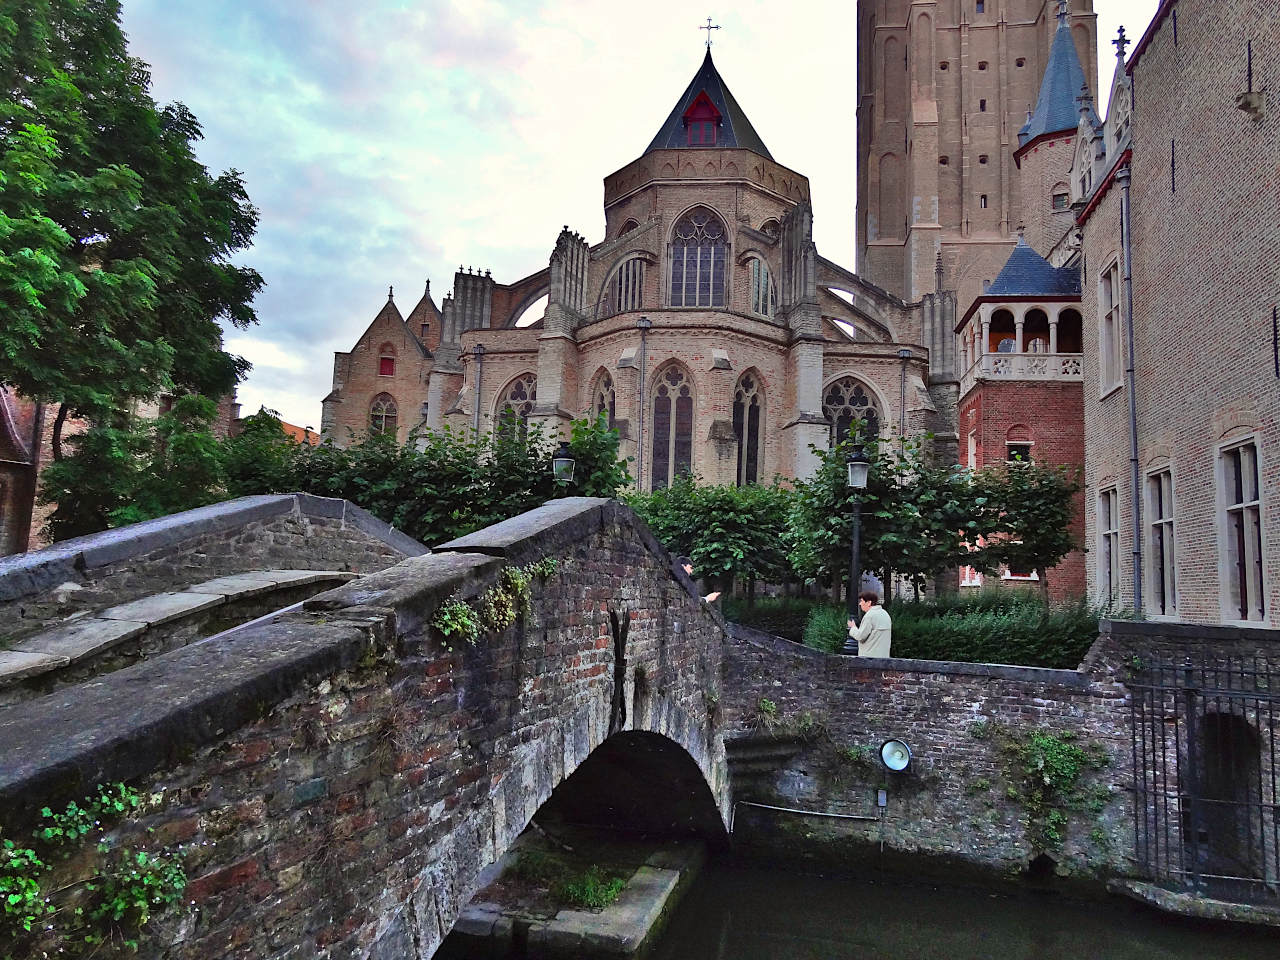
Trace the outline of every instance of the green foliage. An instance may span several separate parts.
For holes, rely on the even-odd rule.
[[[591,865],[585,872],[567,878],[558,885],[555,892],[558,898],[576,907],[591,909],[600,909],[616,901],[626,884],[625,878],[615,875],[609,877],[599,865]]]
[[[998,467],[977,473],[939,462],[928,453],[928,437],[900,441],[870,440],[864,449],[871,462],[867,487],[861,493],[862,569],[905,574],[918,584],[964,564],[987,572],[1004,563],[1016,569],[1038,569],[1042,585],[1048,585],[1044,573],[1075,547],[1069,534],[1078,484],[1065,469],[1031,464]],[[854,444],[847,440],[826,451],[816,451],[820,463],[813,477],[797,484],[788,535],[791,562],[799,575],[828,581],[847,577],[853,510],[853,492],[848,488],[846,463]]]
[[[697,576],[728,582],[735,578],[778,582],[789,576],[789,566],[782,534],[791,505],[792,492],[777,485],[720,486],[699,484],[688,473],[677,478],[669,487],[649,493],[632,494],[624,499],[649,525],[664,547],[676,554],[689,556]],[[776,536],[761,536],[763,531],[777,532]]]
[[[987,720],[983,737],[993,740],[1004,759],[1007,779],[1006,798],[1022,805],[1027,815],[1027,838],[1036,849],[1054,850],[1062,847],[1073,812],[1097,817],[1112,799],[1109,791],[1103,784],[1086,784],[1088,774],[1104,769],[1110,762],[1105,750],[1097,744],[1084,744],[1070,731],[1058,733],[1041,728],[1016,729]]]
[[[840,653],[848,636],[848,616],[846,608],[830,606],[813,606],[808,613],[803,632],[803,643],[807,646],[829,653]],[[895,648],[894,654],[901,656]]]
[[[536,886],[552,887],[560,882],[566,874],[567,868],[561,860],[543,850],[527,849],[520,852],[512,869],[515,875],[522,880]]]
[[[120,948],[133,952],[139,947],[139,933],[152,916],[180,900],[188,883],[179,852],[167,850],[152,851],[123,847],[112,850],[103,833],[114,824],[143,810],[144,798],[135,790],[118,783],[99,786],[93,795],[58,812],[46,806],[41,812],[41,824],[32,832],[32,847],[24,847],[5,837],[0,840],[0,955],[7,960],[34,955],[101,956]],[[68,883],[56,864],[61,861],[83,862],[85,853],[91,855],[92,879]]]
[[[804,597],[759,597],[753,605],[747,598],[735,595],[724,598],[721,602],[722,611],[726,620],[801,643],[809,611],[815,607],[822,605],[823,601]]]
[[[149,95],[150,75],[146,64],[128,55],[117,0],[83,3],[66,0],[25,0],[0,20],[0,316],[0,380],[28,396],[100,422],[133,400],[152,398],[163,392],[224,395],[246,371],[247,363],[222,351],[219,319],[241,328],[257,320],[250,304],[263,281],[253,270],[232,264],[233,255],[250,244],[258,219],[235,170],[214,177],[195,159],[194,144],[202,134],[196,118],[181,104],[159,108]]]
[[[426,544],[451,539],[508,518],[561,495],[612,496],[629,480],[625,464],[618,459],[618,435],[601,421],[573,423],[570,445],[577,459],[574,484],[561,488],[550,476],[552,441],[537,425],[526,434],[501,429],[480,437],[448,430],[422,431],[401,447],[392,436],[372,433],[342,449],[330,443],[314,447],[296,442],[284,432],[277,417],[265,410],[245,419],[240,435],[218,442],[208,429],[217,410],[206,398],[190,395],[177,398],[170,411],[149,423],[118,411],[93,424],[87,433],[67,440],[72,453],[46,470],[44,501],[58,504],[49,528],[56,540],[201,506],[227,497],[297,491],[347,499]]]
[[[441,605],[432,620],[432,626],[444,636],[451,639],[455,637],[474,647],[483,632],[498,633],[510,626],[519,615],[527,616],[531,613],[532,583],[535,577],[545,577],[554,574],[559,567],[555,557],[546,557],[520,567],[507,566],[501,570],[495,584],[470,603],[456,596]]]
[[[969,594],[954,593],[919,602],[895,601],[887,608],[892,618],[892,654],[899,657],[966,662],[998,663],[1071,669],[1077,667],[1097,636],[1099,611],[1082,601],[1057,605],[1047,603],[1040,594],[1005,590],[992,590]],[[816,649],[838,652],[847,633],[847,615],[843,608],[817,607],[810,612],[803,642]]]

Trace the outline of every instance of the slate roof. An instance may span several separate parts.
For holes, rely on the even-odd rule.
[[[1021,235],[1013,251],[998,275],[982,296],[987,298],[1007,296],[1079,296],[1081,287],[1078,269],[1072,267],[1056,268],[1034,250]]]
[[[734,147],[747,149],[772,160],[772,156],[721,78],[712,61],[711,52],[708,48],[702,65],[647,149],[645,153],[660,149],[700,149],[700,145],[689,146],[683,119],[685,113],[700,93],[705,92],[721,115],[722,122],[717,134],[717,143],[713,146],[707,144],[706,149]]]
[[[1076,129],[1080,119],[1077,97],[1085,83],[1084,73],[1064,14],[1060,14],[1034,112],[1018,133],[1020,147],[1045,134]],[[1091,118],[1096,126],[1097,118],[1090,106]]]

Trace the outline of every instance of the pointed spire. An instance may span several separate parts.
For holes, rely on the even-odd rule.
[[[1075,129],[1079,121],[1077,106],[1077,91],[1087,83],[1071,33],[1066,12],[1066,0],[1059,0],[1057,16],[1058,23],[1053,37],[1048,60],[1034,111],[1018,134],[1020,147],[1045,134]]]
[[[705,110],[709,106],[718,115],[713,142],[694,143],[693,147],[726,148],[744,148],[772,160],[771,154],[724,83],[714,65],[709,47],[699,69],[645,152],[661,149],[686,149],[691,146],[685,118],[698,101],[700,110]]]

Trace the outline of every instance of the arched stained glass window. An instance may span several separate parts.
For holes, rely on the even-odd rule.
[[[594,418],[598,419],[602,413],[606,415],[608,427],[613,428],[615,422],[616,404],[615,388],[609,373],[606,371],[601,373],[594,391],[591,410]]]
[[[693,411],[693,398],[691,380],[685,368],[673,364],[660,374],[653,392],[652,419],[653,424],[651,490],[662,489],[670,485],[676,477],[691,470]]]
[[[723,223],[718,216],[705,207],[696,207],[679,220],[674,228],[670,250],[671,281],[670,302],[673,307],[723,307],[725,303],[726,262],[728,250],[727,234]]]
[[[831,442],[833,446],[849,436],[852,428],[857,424],[863,437],[870,438],[878,435],[881,415],[875,400],[862,382],[852,377],[844,377],[830,384],[823,393],[823,414],[831,425]]]
[[[496,409],[499,430],[504,432],[517,428],[522,438],[527,432],[528,419],[533,410],[536,399],[536,374],[530,372],[521,375],[511,382],[503,392]]]
[[[733,409],[733,424],[737,445],[737,482],[739,486],[757,482],[759,477],[759,465],[762,458],[763,438],[763,400],[759,375],[752,370],[741,377],[735,389]]]
[[[374,397],[370,407],[370,427],[372,432],[395,434],[397,426],[397,406],[395,401],[388,393],[380,393]]]
[[[775,291],[768,265],[764,260],[756,258],[751,260],[750,296],[752,312],[765,317],[772,317],[775,309]]]

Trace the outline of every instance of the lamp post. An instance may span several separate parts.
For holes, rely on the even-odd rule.
[[[900,444],[905,444],[905,419],[906,415],[905,398],[906,391],[905,386],[907,367],[909,361],[913,354],[909,348],[900,348],[897,355],[902,361],[900,376]]]
[[[553,458],[552,464],[553,476],[556,483],[563,487],[571,483],[573,479],[573,475],[576,462],[567,441],[561,440],[559,447]]]
[[[860,589],[861,574],[860,565],[861,531],[861,495],[867,484],[870,463],[864,451],[862,444],[857,442],[847,460],[847,484],[852,493],[853,510],[850,555],[850,575],[847,600],[848,616],[853,619],[857,619],[858,604],[857,600]]]

